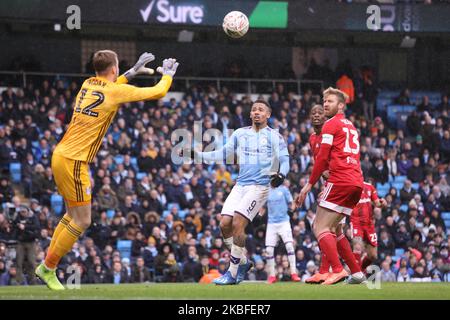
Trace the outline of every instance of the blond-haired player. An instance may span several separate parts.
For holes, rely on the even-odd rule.
[[[63,138],[57,145],[52,157],[51,165],[57,187],[64,199],[67,207],[67,212],[56,227],[44,262],[36,268],[35,273],[51,290],[65,290],[64,286],[60,283],[56,275],[55,270],[61,258],[69,252],[74,244],[81,235],[91,224],[91,188],[89,174],[89,163],[93,161],[101,145],[105,134],[114,118],[118,109],[122,103],[162,98],[166,94],[170,87],[178,65],[175,59],[165,59],[162,66],[157,69],[163,75],[158,84],[153,87],[139,88],[126,83],[139,74],[153,74],[153,69],[145,68],[146,64],[154,60],[154,56],[150,53],[142,54],[135,66],[119,77],[118,55],[114,52],[109,50],[103,50],[95,53],[93,57],[93,65],[97,75],[84,81],[75,101],[74,112],[68,128]]]
[[[314,233],[319,243],[320,248],[331,266],[332,270],[322,284],[327,285],[336,283],[344,279],[348,275],[339,260],[336,235],[336,230],[343,217],[349,216],[358,203],[363,189],[363,178],[360,166],[360,154],[359,135],[352,122],[345,118],[346,94],[339,90],[333,88],[329,88],[323,92],[323,105],[325,116],[329,118],[322,127],[322,139],[316,159],[309,181],[302,189],[296,200],[296,205],[300,206],[312,188],[325,170],[329,168],[329,176],[322,196],[319,202],[313,228]],[[349,255],[345,257],[350,263],[349,267],[352,273],[352,283],[360,283],[365,281],[365,277],[351,251],[351,247],[346,237],[339,238],[346,246],[348,250],[343,251]]]

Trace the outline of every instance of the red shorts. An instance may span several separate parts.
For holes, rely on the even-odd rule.
[[[352,235],[353,238],[357,237],[361,237],[364,242],[374,247],[378,247],[377,240],[377,234],[375,230],[375,226],[371,225],[361,226],[352,222],[349,224],[351,225]]]
[[[327,182],[321,198],[319,204],[319,206],[326,208],[330,210],[350,216],[354,208],[358,203],[360,199],[363,189],[358,186],[345,185],[347,186],[339,185],[335,185],[332,183]]]

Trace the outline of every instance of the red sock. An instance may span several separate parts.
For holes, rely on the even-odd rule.
[[[353,252],[353,254],[359,265],[363,264],[362,263],[361,258],[361,254],[359,253]]]
[[[361,268],[364,272],[365,270],[368,266],[372,264],[373,261],[366,256],[363,260],[361,266]]]
[[[361,271],[360,265],[357,261],[352,251],[352,249],[348,240],[343,233],[337,237],[337,250],[339,254],[343,259],[348,266],[352,274],[356,273]]]
[[[337,249],[336,240],[336,235],[328,231],[321,233],[318,237],[319,245],[325,255],[326,258],[330,264],[334,273],[338,273],[342,271],[343,267],[339,260]]]
[[[325,254],[319,244],[319,248],[321,252],[321,262],[320,266],[319,271],[320,274],[324,274],[329,273],[329,269],[330,265],[327,259]]]
[[[329,269],[330,265],[325,254],[322,251],[321,258],[321,264],[319,269],[319,273],[322,274],[324,274],[329,273]]]

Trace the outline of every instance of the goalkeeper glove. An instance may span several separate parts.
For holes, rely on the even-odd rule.
[[[179,65],[178,61],[177,63],[176,60],[177,59],[170,58],[168,59],[163,60],[163,64],[162,67],[158,67],[157,70],[157,72],[161,73],[163,75],[168,75],[172,77],[175,75],[177,68]]]
[[[273,175],[272,174],[270,183],[273,188],[277,188],[278,187],[284,182],[285,178],[285,177],[282,173],[278,173]]]
[[[135,77],[140,74],[152,75],[154,74],[154,70],[150,68],[146,68],[145,65],[150,62],[154,60],[155,60],[155,56],[153,54],[146,52],[144,52],[139,58],[135,65],[132,68],[125,72],[124,76],[126,77],[128,81],[132,80]]]

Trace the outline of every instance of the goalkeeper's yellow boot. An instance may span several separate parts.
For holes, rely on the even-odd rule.
[[[65,290],[65,287],[61,284],[56,275],[56,271],[54,270],[49,270],[45,267],[43,263],[41,263],[35,270],[35,275],[39,278],[46,284],[49,289],[57,291],[61,290]]]

